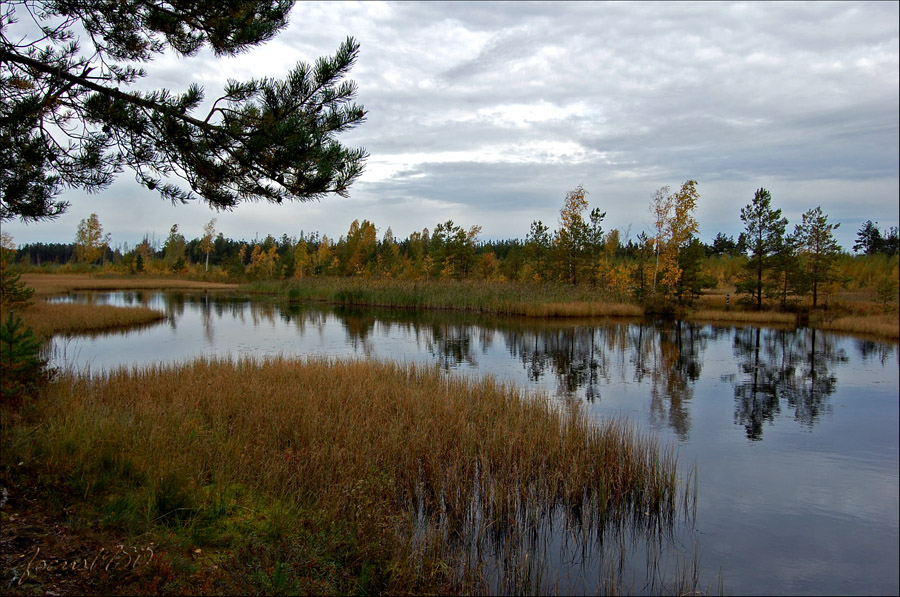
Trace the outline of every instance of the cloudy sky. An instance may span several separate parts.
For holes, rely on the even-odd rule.
[[[483,239],[524,238],[534,219],[556,228],[565,193],[581,183],[592,206],[608,212],[604,228],[618,228],[631,237],[650,228],[649,197],[663,184],[677,189],[686,179],[698,180],[700,237],[708,243],[719,231],[736,236],[742,229],[738,212],[764,186],[794,226],[805,211],[820,204],[831,220],[842,223],[837,240],[849,251],[862,221],[875,220],[884,228],[898,224],[900,185],[898,3],[497,3],[337,3],[297,3],[288,28],[266,45],[234,58],[217,59],[207,52],[191,58],[163,57],[150,64],[141,88],[164,87],[180,92],[196,80],[214,100],[228,78],[282,77],[298,62],[333,53],[348,35],[360,41],[361,55],[350,76],[359,85],[358,101],[368,110],[367,122],[340,139],[370,152],[366,170],[345,199],[336,196],[310,203],[248,204],[217,214],[202,203],[174,206],[136,184],[128,171],[100,195],[68,190],[69,212],[55,221],[36,224],[4,223],[16,242],[71,242],[79,221],[95,212],[115,245],[138,242],[146,233],[164,239],[173,223],[189,238],[202,236],[202,225],[214,217],[227,237],[249,239],[317,231],[333,238],[345,233],[354,219],[373,221],[381,235],[389,226],[397,238],[450,219],[466,228],[480,224]]]

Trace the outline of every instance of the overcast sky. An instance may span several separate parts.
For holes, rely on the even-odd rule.
[[[35,224],[3,223],[16,242],[72,242],[79,221],[95,212],[114,246],[136,243],[148,232],[161,241],[174,223],[188,239],[201,236],[203,224],[216,216],[218,230],[236,240],[317,231],[334,238],[346,233],[353,219],[373,221],[381,236],[389,226],[397,238],[450,219],[464,227],[481,225],[483,239],[524,238],[532,221],[541,220],[555,230],[566,192],[582,184],[591,205],[607,212],[604,229],[617,228],[631,237],[650,228],[649,200],[663,184],[676,189],[687,179],[698,180],[700,237],[707,243],[720,231],[735,236],[743,229],[738,215],[760,186],[769,190],[793,228],[803,212],[818,205],[840,226],[838,241],[849,251],[861,223],[871,218],[883,228],[897,225],[900,182],[898,3],[529,3],[297,3],[286,29],[270,43],[233,58],[217,59],[207,52],[188,59],[167,55],[150,64],[141,88],[165,87],[180,93],[196,80],[214,100],[228,78],[283,77],[297,63],[333,53],[348,35],[361,42],[360,57],[350,76],[359,86],[358,101],[368,112],[367,122],[339,139],[370,152],[365,174],[351,188],[349,198],[329,197],[315,203],[244,204],[231,212],[213,212],[203,203],[174,206],[136,184],[130,171],[101,194],[65,191],[71,209],[56,221]]]

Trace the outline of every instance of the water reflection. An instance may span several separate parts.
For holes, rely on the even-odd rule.
[[[313,306],[251,300],[245,296],[134,291],[111,294],[84,294],[71,300],[151,306],[165,311],[168,326],[174,333],[189,312],[198,314],[204,342],[210,347],[217,343],[216,327],[225,328],[229,319],[244,327],[239,340],[252,350],[251,334],[277,336],[276,330],[286,327],[296,330],[299,336],[281,341],[285,350],[301,350],[306,333],[323,339],[332,320],[341,326],[349,352],[375,358],[385,338],[401,338],[400,351],[430,355],[431,361],[446,370],[483,367],[481,361],[503,351],[519,364],[527,380],[563,398],[599,404],[609,390],[636,383],[647,387],[649,420],[655,428],[668,427],[682,442],[689,439],[692,427],[691,406],[695,384],[702,377],[708,345],[730,338],[738,372],[720,373],[720,378],[733,386],[735,403],[733,423],[744,427],[747,439],[761,441],[764,428],[788,413],[805,428],[813,428],[823,413],[832,412],[827,398],[834,392],[838,380],[833,368],[847,362],[845,350],[835,346],[835,336],[808,329],[786,330],[752,328],[723,328],[684,322],[614,321],[585,320],[557,322],[479,316],[468,314],[346,308],[325,309]],[[894,352],[892,345],[857,340],[856,348],[864,358],[879,359],[883,364]],[[389,358],[403,358],[392,351]]]
[[[876,359],[882,366],[886,365],[891,356],[895,354],[894,345],[868,340],[864,340],[856,339],[855,344],[858,352],[863,360]]]
[[[733,348],[743,377],[733,376],[735,400],[735,422],[745,427],[747,437],[752,440],[761,440],[765,423],[772,424],[781,410],[783,401],[792,410],[794,419],[811,429],[823,412],[831,412],[831,406],[825,401],[835,390],[837,382],[833,367],[849,361],[845,351],[835,347],[835,338],[813,329],[790,330],[754,329],[735,330]]]

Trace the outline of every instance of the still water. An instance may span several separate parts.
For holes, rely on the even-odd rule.
[[[681,467],[697,469],[697,517],[680,541],[685,552],[698,545],[704,588],[721,573],[727,594],[893,594],[900,592],[898,518],[898,396],[900,361],[897,344],[874,342],[814,331],[654,322],[581,320],[541,321],[429,312],[345,309],[254,302],[241,296],[147,292],[78,294],[58,300],[148,306],[166,312],[165,322],[126,333],[54,339],[53,364],[89,373],[124,365],[182,361],[202,356],[230,357],[279,355],[367,358],[436,364],[452,375],[490,375],[565,401],[581,401],[596,418],[623,418],[677,450]]]

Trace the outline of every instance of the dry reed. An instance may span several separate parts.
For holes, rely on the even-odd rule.
[[[516,305],[509,310],[514,314],[535,317],[639,317],[643,315],[643,309],[635,304],[575,301],[568,303],[557,302],[540,304],[522,304]]]
[[[699,309],[689,313],[689,319],[693,321],[735,322],[759,324],[781,324],[796,325],[797,321],[797,317],[794,313],[789,313],[769,311],[751,311],[733,310]]]
[[[125,307],[106,305],[90,305],[67,303],[50,303],[43,301],[38,301],[19,312],[24,322],[31,327],[39,337],[49,338],[55,334],[87,334],[136,327],[157,322],[166,318],[162,312],[141,306]]]
[[[900,339],[900,318],[896,312],[892,314],[873,314],[861,316],[848,316],[828,321],[820,322],[815,326],[825,330],[867,335],[895,340]]]
[[[169,289],[200,290],[204,289],[213,290],[234,290],[238,285],[221,283],[205,282],[172,278],[142,278],[116,277],[100,278],[85,274],[48,274],[26,273],[21,275],[21,280],[35,290],[36,296],[45,296],[83,290],[110,290],[151,289],[163,290]]]
[[[479,591],[493,587],[484,576],[484,556],[498,550],[515,556],[537,525],[556,516],[599,535],[604,528],[633,525],[654,535],[684,512],[675,457],[621,423],[596,424],[577,406],[558,409],[545,398],[528,397],[492,380],[457,380],[435,369],[394,363],[273,360],[197,361],[189,364],[108,372],[91,378],[68,374],[53,382],[36,408],[42,431],[29,437],[46,466],[91,477],[97,453],[113,454],[119,469],[126,462],[130,477],[154,487],[174,476],[194,495],[210,495],[204,488],[240,485],[276,500],[313,507],[327,519],[349,525],[361,545],[361,558],[390,556],[388,591],[428,590]],[[515,590],[542,590],[539,572],[529,570]],[[505,576],[516,569],[515,557],[505,563]]]

